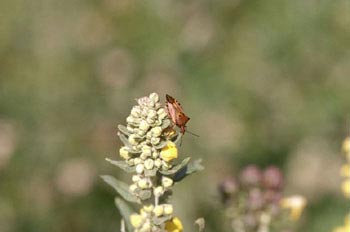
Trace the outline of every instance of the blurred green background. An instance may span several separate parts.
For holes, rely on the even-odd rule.
[[[205,171],[190,177],[176,187],[173,201],[176,206],[175,213],[185,222],[185,231],[195,231],[192,222],[199,217],[206,217],[208,231],[223,231],[222,211],[216,191],[217,183],[225,176],[250,163],[255,163],[262,167],[274,164],[282,168],[286,176],[286,195],[303,193],[308,199],[309,205],[302,217],[298,231],[313,232],[328,232],[337,225],[342,224],[348,204],[340,192],[339,168],[344,160],[339,151],[341,143],[347,132],[350,104],[350,2],[346,0],[272,0],[268,1],[248,0],[68,0],[1,0],[0,8],[0,232],[119,231],[119,214],[112,203],[116,193],[97,177],[101,174],[111,174],[128,181],[124,174],[104,161],[105,157],[117,159],[117,152],[121,144],[116,137],[116,124],[123,124],[136,98],[156,91],[163,97],[166,92],[178,99],[191,119],[188,124],[189,130],[199,134],[200,139],[187,134],[180,149],[180,155],[204,159]]]

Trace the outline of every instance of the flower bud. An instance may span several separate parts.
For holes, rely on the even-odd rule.
[[[152,127],[151,132],[152,132],[154,137],[159,137],[160,136],[162,132],[162,128],[158,126],[153,128]]]
[[[149,206],[145,206],[143,207],[144,211],[149,213],[153,211],[154,207],[153,205],[147,205]]]
[[[160,140],[160,138],[158,137],[152,137],[151,139],[151,143],[152,145],[156,145],[159,144]]]
[[[138,184],[138,185],[141,189],[145,189],[148,188],[148,181],[145,179],[140,179],[137,184]]]
[[[159,186],[155,188],[154,191],[154,195],[158,197],[162,195],[163,195],[164,191],[164,188],[161,186]]]
[[[133,117],[132,116],[128,116],[126,119],[127,123],[134,123],[135,121]]]
[[[135,158],[134,160],[134,164],[137,165],[141,163],[143,161],[139,158]]]
[[[129,186],[129,190],[132,192],[136,191],[138,187],[137,186],[136,184],[133,184]]]
[[[133,175],[132,178],[133,183],[134,182],[138,182],[140,180],[140,176],[136,175]]]
[[[161,182],[162,180],[162,185],[164,188],[168,188],[172,186],[173,184],[173,180],[170,178],[163,176]]]
[[[148,155],[150,155],[152,151],[151,152],[151,147],[147,145],[143,145],[141,149],[142,153],[144,153]]]
[[[141,111],[139,106],[134,106],[131,111],[131,115],[136,118],[140,116]]]
[[[156,103],[157,102],[159,101],[159,97],[157,93],[151,93],[149,96],[149,97],[152,101]]]
[[[159,205],[155,207],[153,211],[153,212],[157,217],[161,217],[159,216],[163,215],[164,212],[163,205]]]
[[[173,213],[173,206],[170,204],[164,204],[164,214],[169,215]]]
[[[142,174],[144,170],[144,165],[142,164],[138,164],[136,167],[136,171],[138,174]]]
[[[139,228],[143,223],[143,219],[141,215],[137,214],[133,214],[131,215],[130,216],[130,222],[134,228]]]
[[[158,151],[154,151],[152,154],[152,158],[156,159],[157,158],[159,157],[159,152]]]
[[[142,226],[140,230],[140,232],[147,232],[151,231],[151,225],[149,221],[146,221]]]
[[[155,121],[153,118],[149,118],[149,116],[146,120],[149,125],[153,125],[155,122]]]
[[[148,111],[148,113],[147,117],[154,120],[156,119],[157,113],[155,110],[152,109]]]
[[[146,161],[145,159],[144,165],[147,170],[149,170],[153,169],[154,165],[154,161],[151,159],[147,159]]]
[[[129,159],[130,157],[129,153],[126,147],[124,146],[120,148],[119,152],[120,156],[124,159]]]
[[[138,143],[137,139],[135,134],[131,134],[128,139],[129,143],[132,145],[137,145]]]
[[[148,158],[146,154],[142,153],[141,154],[140,156],[141,160],[146,160]]]
[[[128,125],[127,128],[127,130],[131,133],[135,132],[134,131],[134,128],[132,126]]]
[[[168,115],[165,109],[164,108],[160,108],[157,112],[159,119],[163,119]]]
[[[150,127],[150,125],[144,120],[143,120],[140,122],[139,129],[143,131],[147,131]]]
[[[158,168],[160,168],[162,166],[162,162],[161,159],[157,159],[154,161],[154,165]]]

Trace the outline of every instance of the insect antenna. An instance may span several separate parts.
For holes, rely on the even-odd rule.
[[[188,130],[185,131],[192,135],[196,137],[200,137],[200,136]]]

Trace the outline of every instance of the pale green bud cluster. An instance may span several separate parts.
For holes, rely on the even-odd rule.
[[[187,165],[189,164],[190,158],[175,163],[178,157],[178,152],[176,144],[181,139],[181,135],[173,129],[175,125],[169,118],[166,110],[159,101],[159,97],[155,92],[148,96],[138,99],[137,104],[132,109],[126,120],[127,126],[119,125],[118,127],[119,131],[118,135],[124,145],[118,150],[122,161],[106,160],[132,174],[132,184],[123,183],[110,176],[103,176],[102,178],[115,189],[125,200],[142,205],[140,212],[131,214],[129,218],[125,217],[124,218],[129,226],[129,231],[142,232],[153,232],[176,231],[170,228],[176,228],[178,232],[182,232],[182,226],[181,222],[178,218],[173,216],[173,205],[169,204],[169,197],[172,193],[172,189],[175,181],[178,181],[190,174],[203,169],[198,161],[188,169]],[[117,207],[125,214],[125,205],[122,200],[116,200]]]
[[[120,148],[119,153],[127,165],[133,170],[132,183],[129,187],[130,192],[142,201],[149,201],[154,197],[154,203],[141,209],[140,214],[133,214],[131,219],[133,226],[137,232],[150,231],[160,231],[164,230],[164,223],[172,218],[173,206],[167,203],[161,204],[159,202],[166,192],[170,192],[175,180],[161,173],[164,171],[170,170],[173,166],[171,161],[177,158],[177,148],[173,141],[179,138],[179,134],[174,131],[170,136],[164,132],[172,127],[166,111],[162,106],[156,93],[152,93],[147,97],[143,97],[137,100],[137,105],[133,107],[130,114],[127,118],[127,127],[119,126],[119,135],[124,145]]]

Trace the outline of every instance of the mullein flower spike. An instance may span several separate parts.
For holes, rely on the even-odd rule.
[[[169,197],[172,193],[172,188],[175,182],[174,177],[179,173],[187,170],[187,166],[189,163],[189,158],[185,159],[181,162],[177,161],[179,155],[178,154],[177,142],[181,140],[181,135],[177,131],[173,129],[174,125],[169,118],[166,110],[160,102],[158,94],[153,93],[148,96],[137,99],[137,105],[133,107],[129,115],[126,120],[127,126],[118,125],[118,134],[124,146],[119,149],[119,154],[123,161],[115,161],[106,159],[111,163],[132,174],[132,182],[129,186],[109,176],[101,176],[105,181],[117,190],[117,191],[125,200],[142,205],[138,213],[133,213],[131,208],[125,203],[121,204],[121,199],[116,200],[116,204],[125,220],[129,232],[159,232],[164,231],[179,232],[183,231],[181,220],[173,215],[174,211],[174,206],[169,203]],[[191,172],[186,175],[203,169],[198,160],[191,168]]]

